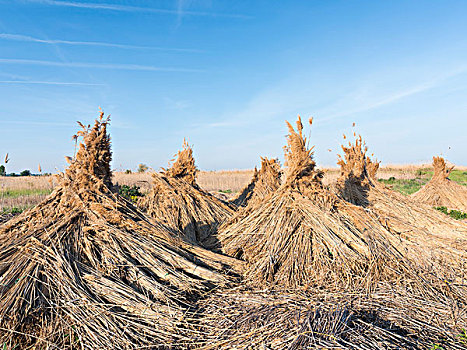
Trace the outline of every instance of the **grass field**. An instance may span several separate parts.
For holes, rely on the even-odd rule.
[[[4,214],[20,212],[42,201],[53,189],[57,182],[53,176],[32,176],[30,177],[0,177],[0,213]],[[378,180],[390,188],[405,195],[409,195],[419,190],[424,184],[428,182],[433,174],[433,170],[428,167],[424,167],[413,165],[405,166],[383,166],[378,172]],[[222,171],[199,171],[197,182],[202,188],[212,193],[218,192],[227,197],[233,197],[248,184],[253,174],[253,170],[224,170]],[[136,173],[128,174],[116,172],[113,179],[114,184],[140,187],[141,193],[146,193],[151,189],[152,183],[151,173]],[[467,167],[460,167],[452,171],[450,178],[460,184],[467,186]],[[324,184],[332,184],[339,176],[339,168],[325,168]]]

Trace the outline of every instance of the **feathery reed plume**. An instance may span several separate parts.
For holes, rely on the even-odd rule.
[[[60,178],[60,184],[49,197],[37,206],[0,226],[0,343],[12,348],[54,348],[67,349],[82,348],[119,349],[174,345],[180,340],[178,329],[194,295],[211,287],[228,283],[229,279],[222,271],[232,270],[228,262],[237,263],[232,259],[218,255],[175,238],[176,233],[147,217],[126,200],[111,192],[110,152],[110,138],[107,132],[108,119],[101,114],[92,127],[84,127],[76,134],[83,138],[75,158]]]
[[[448,167],[445,161],[442,157],[433,157],[434,175],[430,181],[418,191],[411,195],[413,199],[419,202],[427,204],[431,206],[443,206],[448,208],[467,212],[467,188],[449,179],[449,175],[455,166]]]
[[[177,158],[170,168],[164,169],[161,174],[153,173],[153,188],[150,193],[138,201],[138,206],[150,216],[167,226],[181,233],[181,238],[191,243],[203,245],[210,248],[217,245],[216,233],[218,225],[228,219],[235,212],[230,206],[202,189],[196,184],[196,175],[197,171],[191,148],[184,139],[183,149],[177,153]]]
[[[4,163],[7,164],[8,163],[10,159],[8,158],[8,154],[7,152],[4,160]]]

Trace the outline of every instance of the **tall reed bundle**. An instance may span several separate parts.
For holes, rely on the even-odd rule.
[[[297,122],[297,132],[288,122],[289,132],[285,153],[287,169],[285,181],[278,190],[270,194],[262,201],[246,209],[220,228],[218,237],[226,254],[244,259],[249,264],[245,276],[256,285],[279,285],[283,287],[305,287],[312,288],[329,284],[363,285],[376,277],[389,277],[402,268],[411,269],[405,255],[420,260],[416,247],[408,241],[392,234],[381,225],[378,220],[363,209],[340,199],[326,188],[321,181],[323,175],[322,171],[318,170],[312,157],[313,151],[307,144],[307,139],[302,135],[303,127],[300,117]]]
[[[235,212],[230,206],[199,187],[196,182],[197,171],[192,153],[192,149],[184,140],[183,149],[178,152],[177,159],[170,168],[164,169],[161,174],[153,173],[153,188],[150,193],[138,201],[138,206],[153,218],[167,226],[182,233],[182,238],[188,242],[200,244],[209,247],[216,245],[216,234],[218,225],[228,219]]]
[[[231,201],[235,206],[244,207],[260,201],[270,193],[273,192],[279,188],[281,183],[281,168],[278,159],[269,159],[266,157],[261,157],[261,167],[259,172],[256,167],[251,181],[241,192],[238,196]]]
[[[413,199],[419,202],[427,204],[431,206],[443,206],[448,208],[467,212],[467,187],[461,185],[449,179],[449,176],[454,167],[448,167],[443,157],[433,157],[434,174],[431,180],[417,192],[411,195]]]
[[[101,115],[92,128],[83,126],[79,134],[83,139],[75,158],[60,179],[60,184],[48,198],[34,208],[0,226],[0,344],[9,349],[43,348],[122,349],[147,347],[161,348],[177,341],[177,325],[183,323],[183,315],[190,306],[191,296],[210,287],[228,283],[228,277],[219,271],[230,269],[229,263],[235,261],[181,241],[174,232],[146,217],[128,202],[110,191],[111,181],[110,162],[111,158],[110,139],[107,133],[108,120]]]
[[[415,242],[431,252],[435,256],[461,265],[467,257],[467,225],[454,220],[427,205],[420,204],[410,198],[389,189],[375,179],[379,163],[371,161],[367,154],[367,147],[360,135],[354,143],[350,142],[347,147],[341,146],[345,156],[339,156],[338,164],[341,168],[341,173],[336,185],[338,195],[347,201],[370,210],[377,216],[379,220],[390,232],[400,235],[406,239]]]

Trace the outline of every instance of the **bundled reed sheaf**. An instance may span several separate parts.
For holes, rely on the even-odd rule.
[[[450,260],[456,264],[462,264],[467,255],[467,226],[450,218],[429,206],[418,203],[408,197],[387,188],[376,179],[376,172],[380,163],[372,161],[367,155],[367,148],[360,135],[353,143],[349,142],[348,147],[342,145],[343,157],[339,155],[338,164],[341,168],[341,173],[335,187],[339,196],[349,202],[370,210],[377,216],[379,221],[391,232],[400,235],[406,239],[415,242],[440,259]]]
[[[61,177],[60,184],[48,198],[34,208],[0,226],[0,344],[7,349],[45,348],[122,349],[147,347],[160,348],[182,340],[177,338],[177,326],[183,323],[183,317],[190,304],[191,296],[210,287],[228,283],[228,279],[222,270],[229,270],[236,265],[235,261],[184,242],[176,237],[176,233],[149,219],[128,202],[110,191],[111,181],[110,162],[111,158],[110,139],[107,133],[108,120],[101,115],[92,127],[83,125],[78,134],[83,139],[75,158]]]
[[[182,233],[182,238],[188,242],[200,244],[209,247],[216,245],[216,233],[218,225],[228,219],[235,212],[230,206],[199,187],[196,182],[197,171],[194,160],[191,147],[184,140],[183,149],[177,153],[177,159],[170,168],[164,169],[161,174],[153,173],[153,188],[150,193],[138,201],[138,206],[149,215],[165,225]]]
[[[240,193],[236,198],[232,200],[232,203],[239,207],[245,207],[262,200],[270,193],[273,192],[279,188],[281,183],[281,168],[278,159],[269,159],[266,157],[261,157],[261,167],[259,171],[255,168],[252,180]]]
[[[365,284],[368,278],[393,274],[392,262],[399,269],[412,258],[420,258],[415,246],[408,241],[392,234],[379,223],[377,219],[361,208],[340,199],[326,188],[322,182],[323,172],[317,169],[312,156],[313,152],[302,133],[303,126],[299,117],[297,124],[297,131],[289,124],[288,144],[285,155],[287,168],[285,181],[278,190],[269,194],[263,201],[248,207],[220,228],[218,237],[226,254],[243,259],[249,264],[245,276],[256,285],[277,285],[291,287],[311,287],[330,283],[351,284]]]
[[[418,191],[411,195],[413,199],[419,202],[424,203],[433,207],[438,207],[443,206],[449,209],[459,210],[463,212],[467,212],[467,187],[461,185],[449,179],[449,175],[455,166],[448,167],[443,157],[433,157],[434,174],[430,181],[426,184]]]

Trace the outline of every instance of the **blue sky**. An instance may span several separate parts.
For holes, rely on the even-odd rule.
[[[286,129],[284,120],[294,121],[299,113],[306,120],[312,115],[311,143],[316,145],[315,157],[322,166],[335,165],[343,133],[351,134],[353,121],[371,149],[383,163],[417,163],[430,160],[432,155],[442,154],[455,164],[467,166],[467,1],[236,1],[226,0],[122,1],[0,0],[0,156],[9,151],[8,171],[36,170],[39,162],[44,171],[52,172],[65,166],[64,156],[73,153],[72,135],[77,131],[77,120],[89,123],[97,116],[99,106],[112,117],[111,131],[115,169],[135,169],[140,162],[155,168],[164,167],[180,147],[185,136],[193,146],[198,166],[203,169],[251,168],[259,163],[259,156],[283,157]]]

